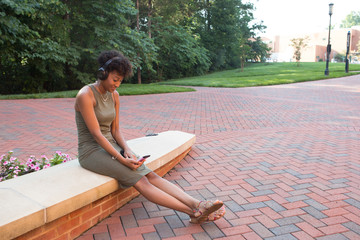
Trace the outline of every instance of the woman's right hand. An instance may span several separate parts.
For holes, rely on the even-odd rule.
[[[138,161],[137,159],[126,157],[128,158],[124,158],[125,162],[122,163],[128,167],[133,170],[137,170],[137,168],[138,168],[146,161]]]

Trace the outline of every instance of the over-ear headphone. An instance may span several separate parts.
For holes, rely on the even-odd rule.
[[[98,69],[98,73],[97,76],[100,80],[104,80],[107,79],[109,72],[108,74],[107,68],[113,60],[120,59],[122,58],[119,57],[116,57],[109,59],[103,66]]]

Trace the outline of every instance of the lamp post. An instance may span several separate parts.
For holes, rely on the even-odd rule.
[[[329,5],[329,13],[330,19],[329,24],[328,41],[327,49],[326,64],[325,74],[326,76],[329,75],[329,71],[328,67],[329,65],[329,61],[331,50],[330,38],[331,24],[331,17],[333,13],[333,5],[335,4],[331,3]]]

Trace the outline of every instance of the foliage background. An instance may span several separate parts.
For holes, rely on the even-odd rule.
[[[66,0],[0,0],[0,90],[0,94],[35,93],[79,89],[83,85],[94,81],[98,66],[96,60],[99,53],[104,50],[115,49],[124,53],[133,63],[135,75],[128,81],[134,83],[138,82],[137,70],[141,72],[141,82],[146,83],[163,81],[168,79],[201,75],[207,72],[235,68],[247,61],[260,61],[264,59],[269,49],[255,35],[266,28],[260,23],[252,23],[254,7],[251,3],[244,3],[240,0],[81,0],[74,1]]]

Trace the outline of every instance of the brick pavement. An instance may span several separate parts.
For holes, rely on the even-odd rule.
[[[154,204],[141,197],[135,199],[83,234],[79,239],[257,239],[360,239],[360,119],[360,75],[344,78],[277,86],[234,89],[212,88],[197,88],[197,92],[121,97],[121,126],[127,139],[143,136],[148,133],[170,130],[179,130],[197,134],[197,142],[187,157],[164,177],[199,199],[218,198],[225,202],[228,212],[222,220],[198,226],[189,224],[185,215]],[[0,101],[1,120],[0,145],[1,153],[13,149],[16,156],[22,157],[31,154],[51,154],[58,149],[76,157],[76,129],[74,121],[73,99],[50,99],[46,100],[22,100]]]

